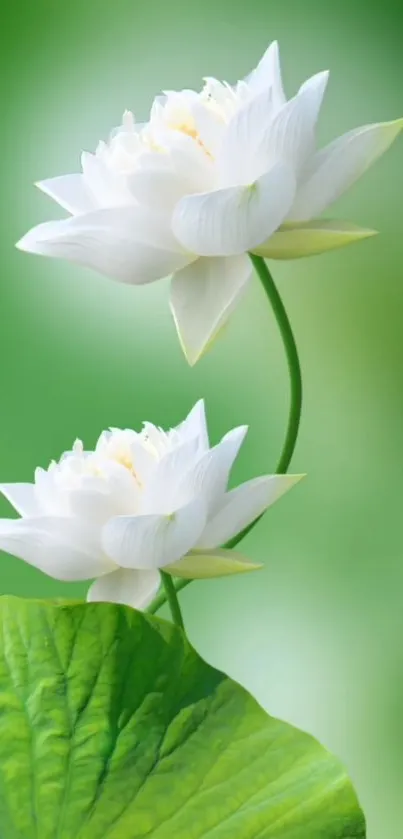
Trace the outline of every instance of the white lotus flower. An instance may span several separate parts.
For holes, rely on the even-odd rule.
[[[63,258],[91,268],[121,282],[141,284],[172,274],[171,306],[181,343],[190,363],[197,361],[230,315],[246,288],[252,273],[247,251],[275,259],[288,259],[320,253],[372,235],[373,231],[358,228],[350,223],[316,218],[353,184],[390,145],[403,126],[403,120],[365,126],[345,134],[320,151],[316,151],[315,128],[329,74],[322,71],[305,82],[294,97],[287,101],[283,90],[277,44],[273,42],[252,74],[234,86],[208,79],[202,91],[167,92],[155,100],[147,123],[137,125],[128,111],[107,144],[101,142],[95,154],[83,153],[81,174],[66,175],[41,182],[37,185],[71,214],[69,219],[39,225],[22,238],[17,247],[34,253]]]
[[[120,602],[142,609],[151,601],[159,586],[159,568],[183,578],[205,578],[249,571],[261,566],[249,562],[238,554],[218,547],[234,537],[300,479],[299,475],[264,476],[247,482],[228,492],[227,487],[230,471],[247,431],[245,426],[237,428],[225,435],[219,444],[210,449],[203,405],[201,400],[183,423],[167,433],[147,422],[142,431],[112,429],[102,433],[94,451],[85,451],[80,440],[47,470],[37,468],[34,483],[2,484],[0,489],[22,518],[0,520],[0,549],[19,557],[54,578],[67,581],[97,578],[89,590],[87,599]]]

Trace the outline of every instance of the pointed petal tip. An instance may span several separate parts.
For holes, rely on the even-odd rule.
[[[28,232],[28,234],[26,234],[19,240],[15,243],[15,246],[18,250],[28,252],[30,251],[29,244],[30,237]]]
[[[276,479],[278,479],[280,495],[276,497],[280,497],[286,492],[295,486],[300,483],[300,481],[307,477],[307,473],[298,473],[294,474],[288,473],[276,473],[274,477]]]
[[[33,186],[38,189],[42,192],[46,194],[49,194],[48,184],[50,180],[55,180],[57,179],[48,178],[50,179],[46,179],[35,181],[33,182]]]
[[[243,571],[239,570],[239,573],[260,570],[264,567],[264,563],[258,562],[254,562],[249,560],[243,560],[242,556],[239,556],[240,560],[242,560],[245,564],[242,570]],[[235,551],[235,560],[237,559],[237,555]]]
[[[180,345],[188,365],[192,368],[196,365],[199,360],[203,357],[205,351],[201,351],[198,353],[194,353],[191,347],[185,345],[185,343],[180,339]]]
[[[307,473],[298,473],[296,474],[292,474],[288,475],[293,485],[294,486],[299,483],[304,479],[307,477]]]
[[[175,311],[171,301],[170,303],[170,307],[181,349],[189,366],[193,368],[208,352],[222,330],[220,328],[200,349],[196,350],[188,343],[187,344],[181,332],[178,320],[175,314]],[[223,325],[222,329],[226,327]]]
[[[379,235],[379,231],[369,228],[363,228],[356,226],[358,227],[351,227],[350,231],[346,231],[345,238],[345,245],[367,239]],[[342,244],[342,241],[339,242]]]
[[[15,246],[19,251],[35,254],[42,254],[42,250],[39,246],[41,240],[35,233],[40,225],[30,230],[16,242]]]
[[[199,413],[199,417],[200,419],[200,416],[204,423],[206,420],[206,405],[204,397],[200,397],[196,402],[192,409],[192,413],[193,412],[197,410]]]
[[[319,71],[316,73],[306,81],[310,81],[314,79],[317,80],[321,79],[323,82],[327,82],[329,78],[330,73],[330,69],[325,69],[321,71]]]
[[[323,84],[325,88],[327,88],[329,81],[330,76],[330,72],[329,68],[319,72],[318,75],[323,81]]]
[[[205,348],[198,352],[194,352],[193,348],[185,342],[184,338],[181,332],[178,321],[176,317],[174,308],[170,300],[170,308],[171,312],[174,322],[180,346],[183,353],[187,362],[192,369],[203,355],[205,351]]]
[[[379,231],[372,229],[368,228],[368,229],[364,228],[359,231],[357,231],[357,240],[362,239],[370,238],[379,235]]]
[[[284,473],[283,477],[286,477],[292,480],[296,483],[303,479],[303,478],[307,477],[307,473]]]
[[[288,473],[277,473],[273,476],[266,476],[267,480],[274,479],[274,484],[277,488],[273,500],[269,503],[273,503],[276,501],[307,477],[307,473],[298,473],[294,474]]]
[[[205,357],[213,344],[216,341],[217,335],[214,335],[199,351],[195,352],[193,348],[189,346],[185,345],[184,341],[179,337],[181,347],[187,362],[192,369],[195,365]],[[179,330],[178,333],[179,336]]]
[[[228,439],[228,437],[236,435],[240,437],[243,441],[246,436],[249,430],[249,426],[247,424],[243,424],[241,425],[236,427],[226,434],[223,439]]]
[[[171,312],[173,316],[176,329],[180,345],[186,360],[191,368],[192,368],[207,355],[212,347],[221,336],[228,326],[227,320],[214,331],[210,337],[203,346],[196,350],[191,346],[187,344],[180,330],[179,324],[176,318],[172,305],[171,306]]]
[[[272,55],[273,56],[279,60],[280,45],[278,39],[274,39],[274,40],[270,42],[264,54],[264,56]]]
[[[57,180],[55,179],[45,179],[38,181],[34,181],[33,186],[43,193],[43,194],[47,195],[52,198],[53,197],[49,190],[49,186],[48,185],[49,181],[53,180]]]
[[[378,127],[383,131],[384,137],[388,137],[388,142],[384,148],[385,152],[391,145],[397,137],[403,130],[403,117],[392,120],[386,121],[378,124]],[[369,124],[368,128],[370,129],[374,126],[370,125]]]
[[[242,574],[260,570],[264,568],[264,563],[256,563],[248,560],[242,562],[242,565],[239,565],[233,573]],[[235,556],[235,563],[236,561],[236,554]]]

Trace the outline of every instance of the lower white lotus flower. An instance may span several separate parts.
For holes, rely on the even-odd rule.
[[[249,562],[237,553],[218,548],[241,531],[302,477],[298,475],[264,476],[247,482],[232,490],[227,490],[230,471],[247,431],[245,426],[237,428],[225,435],[219,444],[210,449],[205,417],[203,401],[197,403],[185,421],[175,429],[166,432],[146,422],[142,431],[112,429],[102,433],[94,451],[85,451],[80,440],[47,470],[37,468],[34,483],[2,484],[0,489],[22,518],[0,520],[0,549],[24,560],[54,578],[66,581],[95,579],[88,592],[88,599],[118,602],[145,609],[155,594],[160,584],[159,569],[183,578],[206,578],[248,571],[262,566]]]
[[[321,253],[374,234],[344,221],[316,219],[383,154],[403,127],[403,120],[363,126],[340,137],[317,152],[314,133],[329,73],[321,72],[306,81],[288,102],[282,84],[277,43],[273,42],[252,74],[234,86],[208,79],[200,94],[193,91],[167,92],[154,101],[148,122],[137,125],[129,111],[106,145],[101,142],[95,154],[82,154],[82,173],[57,177],[37,185],[71,214],[70,219],[38,225],[19,241],[18,248],[38,254],[60,257],[91,268],[121,282],[141,284],[172,274],[171,307],[182,346],[190,364],[198,360],[237,304],[250,281],[251,267],[247,251],[273,259],[289,259]]]

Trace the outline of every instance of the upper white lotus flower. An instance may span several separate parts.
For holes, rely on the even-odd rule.
[[[288,102],[282,86],[277,42],[271,44],[255,70],[247,78],[233,86],[208,78],[202,91],[166,92],[154,101],[148,122],[137,125],[131,113],[125,112],[122,125],[114,131],[108,143],[101,143],[94,154],[82,154],[82,173],[45,180],[37,185],[72,214],[69,219],[38,225],[17,244],[22,250],[62,258],[90,267],[120,282],[142,284],[172,274],[171,307],[181,342],[190,364],[199,358],[233,310],[250,279],[251,267],[247,251],[275,259],[288,259],[322,252],[371,235],[373,231],[360,229],[350,223],[318,218],[389,146],[403,126],[403,120],[364,126],[342,136],[317,152],[315,129],[329,74],[321,72],[306,81]]]
[[[300,479],[299,475],[264,476],[247,482],[232,490],[227,490],[230,471],[247,431],[245,426],[237,428],[225,435],[219,444],[210,449],[203,403],[199,401],[182,424],[167,433],[147,422],[142,431],[112,429],[102,433],[94,451],[85,451],[80,440],[47,470],[37,468],[34,483],[2,484],[0,489],[22,518],[0,520],[0,549],[15,555],[55,578],[62,580],[98,579],[89,588],[88,599],[121,602],[143,609],[151,600],[160,585],[159,567],[178,577],[205,578],[247,571],[258,567],[232,551],[217,549],[242,530]]]

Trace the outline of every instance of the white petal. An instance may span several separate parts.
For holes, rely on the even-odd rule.
[[[157,456],[156,462],[167,450],[167,442],[168,434],[161,428],[148,421],[143,421],[143,433],[146,437],[146,445],[151,444],[152,448],[151,451],[154,458]]]
[[[220,507],[214,511],[209,520],[198,544],[198,549],[207,548],[212,548],[225,543],[239,533],[259,516],[293,486],[301,480],[302,475],[274,475],[260,477],[249,481],[230,491],[223,497]]]
[[[181,346],[190,365],[194,365],[210,347],[241,299],[247,288],[252,274],[250,261],[246,255],[231,257],[201,258],[175,274],[172,278],[170,304]]]
[[[247,432],[247,426],[240,426],[227,433],[218,444],[203,455],[193,468],[189,469],[188,473],[184,478],[181,488],[185,498],[202,498],[210,516],[222,502],[222,497],[226,490],[231,470]]]
[[[171,211],[177,202],[185,195],[193,191],[191,182],[185,177],[174,171],[170,171],[164,168],[154,170],[146,168],[139,170],[129,177],[129,183],[130,189],[133,195],[139,203],[152,208],[163,209],[167,211]]]
[[[38,517],[36,518],[23,518],[16,520],[0,519],[0,549],[21,559],[56,579],[67,581],[91,579],[114,569],[114,563],[104,555],[98,542],[97,535],[85,523],[72,518]]]
[[[160,576],[157,570],[144,570],[118,569],[99,578],[91,585],[87,594],[87,602],[112,602],[130,606],[137,609],[145,609],[157,593],[160,583]]]
[[[201,144],[194,138],[181,131],[173,131],[168,129],[165,133],[169,149],[170,157],[176,171],[189,179],[194,185],[194,189],[200,189],[202,183],[204,188],[208,188],[214,176],[214,166],[211,158]]]
[[[81,488],[78,490],[73,490],[68,493],[68,501],[71,514],[100,527],[113,516],[122,513],[122,510],[118,508],[114,505],[110,494],[107,492],[85,490]]]
[[[179,249],[173,238],[156,217],[153,221],[148,214],[144,218],[142,207],[127,207],[116,209],[105,209],[81,216],[72,217],[63,221],[49,222],[35,227],[24,236],[16,246],[22,250],[51,257],[62,258],[79,265],[91,268],[110,278],[124,283],[137,284],[148,283],[168,275],[188,264],[193,258]]]
[[[229,550],[223,550],[215,549],[211,551],[195,551],[188,554],[177,562],[165,567],[165,571],[177,577],[188,579],[206,579],[227,576],[235,574],[244,573],[262,568],[262,565],[251,562],[241,555]]]
[[[119,505],[126,499],[128,503],[133,504],[140,488],[145,485],[156,466],[157,462],[155,454],[144,438],[144,433],[139,434],[132,430],[110,429],[101,433],[95,448],[95,452],[102,457],[102,474],[101,483],[107,476],[108,489],[119,497]],[[123,452],[124,457],[128,458],[130,469],[123,465],[120,461]],[[120,514],[133,511],[121,509]]]
[[[215,175],[215,168],[211,157],[197,140],[181,131],[164,128],[163,130],[156,132],[156,141],[167,149],[171,165],[178,174],[190,184],[192,191],[202,191],[212,188]]]
[[[271,88],[264,90],[239,109],[229,124],[223,139],[217,161],[219,185],[223,187],[251,183],[280,161],[291,166],[294,171],[298,172],[309,154],[313,154],[315,146],[315,126],[328,79],[328,72],[323,72],[307,80],[296,96],[276,110],[273,106],[273,92]]]
[[[46,470],[38,466],[35,471],[35,491],[41,508],[45,515],[63,517],[69,514],[68,495],[65,488],[56,485],[55,478],[55,474],[53,469]]]
[[[344,247],[350,244],[376,235],[376,231],[358,227],[348,222],[338,220],[321,219],[308,222],[294,223],[286,223],[265,242],[257,248],[254,252],[266,258],[287,260],[309,256]]]
[[[146,448],[143,440],[140,439],[131,441],[130,445],[130,449],[135,477],[141,489],[148,481],[149,481],[157,465],[157,461],[153,452]]]
[[[105,552],[119,565],[127,568],[148,569],[160,568],[175,561],[188,552],[197,541],[205,525],[206,517],[205,507],[201,499],[197,499],[170,516],[147,515],[134,517],[122,516],[111,519],[104,527],[102,537]]]
[[[282,161],[292,167],[297,174],[310,154],[313,154],[315,146],[315,128],[320,107],[328,79],[328,72],[323,72],[308,80],[295,97],[287,102],[278,112],[262,138],[260,147],[256,150],[259,157],[267,160],[266,168],[278,161]]]
[[[185,420],[175,429],[181,440],[185,441],[194,439],[198,439],[201,453],[209,448],[209,441],[207,424],[204,399],[200,399],[191,410]]]
[[[230,121],[223,137],[217,161],[217,166],[219,186],[224,187],[250,184],[267,171],[273,165],[269,162],[266,149],[263,145],[262,141],[273,119],[272,88],[266,88],[238,110]]]
[[[171,157],[168,153],[164,154],[157,151],[143,151],[138,161],[141,171],[156,171],[154,170],[170,172],[175,171]],[[130,187],[130,180],[131,176],[129,174],[128,179],[128,184]]]
[[[92,525],[100,527],[113,516],[130,514],[137,509],[141,492],[140,487],[130,470],[116,462],[105,460],[99,465],[103,476],[91,478],[82,482],[79,489],[67,491],[67,502],[70,514],[78,517]]]
[[[158,515],[169,516],[189,502],[195,496],[185,493],[182,488],[183,478],[189,469],[194,467],[200,458],[200,448],[198,438],[194,437],[181,443],[163,455],[159,461],[153,474],[144,489],[141,496],[141,506],[139,512],[143,515]]]
[[[176,206],[173,216],[173,229],[176,236],[188,250],[203,256],[229,256],[243,253],[256,247],[264,241],[278,228],[290,209],[295,191],[295,181],[291,170],[283,164],[278,164],[249,187],[234,187],[185,197]]]
[[[198,141],[204,151],[214,159],[219,152],[226,125],[222,118],[215,111],[208,107],[198,97],[191,105],[191,110],[196,124],[198,135]]]
[[[34,484],[28,483],[13,483],[9,484],[0,484],[0,491],[21,516],[36,516],[41,514],[41,507],[38,500]]]
[[[44,180],[35,184],[40,190],[58,203],[62,207],[74,215],[90,212],[98,207],[94,196],[87,187],[84,178],[82,174],[71,174]]]
[[[306,220],[320,214],[356,181],[388,148],[403,128],[403,119],[391,122],[368,125],[354,130],[340,137],[314,155],[298,187],[296,198],[289,216],[293,221]]]
[[[324,95],[325,94],[329,78],[329,71],[322,71],[307,79],[301,86],[298,95],[304,94],[305,107],[310,110],[310,117],[313,123],[315,124],[318,118]]]
[[[101,158],[88,152],[83,152],[81,159],[84,181],[88,190],[94,196],[97,206],[105,208],[118,207],[133,204],[133,198],[128,187],[125,176],[116,171],[109,168]]]
[[[112,503],[121,509],[119,511],[122,515],[130,510],[130,513],[138,501],[140,489],[138,481],[132,471],[121,463],[117,462],[112,458],[106,458],[99,464],[100,472],[100,484],[106,484],[105,490],[110,495]]]
[[[256,68],[244,79],[248,86],[253,92],[258,92],[272,85],[275,107],[280,108],[286,101],[282,83],[278,42],[274,41],[269,46]]]

